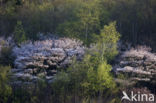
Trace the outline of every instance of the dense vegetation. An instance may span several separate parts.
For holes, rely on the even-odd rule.
[[[117,29],[122,35],[123,40],[128,41],[132,41],[134,44],[139,43],[147,43],[153,45],[155,44],[155,36],[156,16],[155,12],[156,8],[156,4],[155,0],[1,0],[0,3],[0,35],[4,35],[6,36],[10,35],[16,31],[15,28],[19,23],[18,21],[21,21],[27,38],[32,39],[37,39],[37,33],[42,32],[46,33],[48,32],[64,36],[81,38],[80,39],[87,43],[94,42],[96,35],[98,35],[103,26],[107,24],[111,21],[117,21]]]
[[[11,88],[8,84],[8,78],[9,80],[8,76],[8,72],[10,69],[10,67],[8,66],[1,66],[0,64],[0,101],[1,103],[6,102],[7,102],[9,96],[11,96]]]
[[[3,102],[5,102],[22,103],[20,102],[29,103],[47,102],[54,103],[72,103],[73,101],[78,102],[88,103],[92,101],[94,101],[101,100],[106,102],[107,99],[108,103],[110,101],[113,103],[119,102],[119,98],[113,98],[113,96],[117,95],[118,91],[118,87],[114,81],[113,76],[111,73],[111,65],[109,64],[112,59],[116,56],[118,52],[117,49],[117,43],[120,37],[120,35],[116,30],[116,22],[112,22],[105,26],[104,27],[100,32],[99,37],[97,37],[96,44],[94,45],[95,50],[87,50],[83,60],[81,61],[77,61],[77,60],[73,58],[73,60],[72,65],[65,69],[63,69],[57,74],[52,83],[50,83],[50,84],[43,80],[44,81],[38,81],[37,83],[24,86],[24,84],[19,86],[12,86],[12,90],[11,88],[7,82],[3,81],[3,78],[5,81],[8,77],[7,72],[9,75],[9,68],[7,67],[1,67],[2,72],[0,73],[4,74],[2,78],[2,84],[4,83],[6,87],[6,89],[0,89],[4,91],[0,93],[0,95],[4,95],[2,99]],[[18,30],[21,26],[20,22],[19,21],[16,27],[16,34],[18,35],[19,33],[24,34],[23,32]],[[11,63],[9,62],[2,62],[3,64],[8,65]],[[19,42],[15,41],[19,45],[21,39],[16,39],[20,41]],[[40,97],[41,95],[44,99],[42,101]],[[2,61],[6,60],[3,56]],[[111,95],[109,99],[106,97],[110,95]],[[3,52],[0,53],[3,54],[5,56]],[[100,98],[102,99],[97,99]]]
[[[86,51],[83,60],[77,61],[73,58],[72,64],[67,68],[60,70],[56,76],[51,84],[49,84],[45,81],[39,81],[35,83],[28,86],[10,86],[9,82],[10,68],[13,67],[13,62],[14,58],[11,54],[11,47],[6,47],[2,48],[0,55],[0,102],[5,103],[94,103],[92,102],[98,103],[98,101],[109,103],[121,103],[120,98],[116,97],[119,95],[119,85],[114,82],[114,76],[111,72],[112,67],[111,62],[118,53],[117,47],[117,43],[120,38],[124,41],[132,42],[134,45],[147,43],[152,46],[155,46],[155,36],[156,16],[155,12],[156,8],[156,0],[0,0],[0,36],[13,36],[16,45],[20,46],[21,43],[27,40],[37,40],[40,32],[45,34],[49,33],[54,34],[61,37],[61,36],[65,37],[76,38],[82,40],[86,46],[90,46],[92,43],[93,48]]]

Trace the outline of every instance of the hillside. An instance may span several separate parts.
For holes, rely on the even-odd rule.
[[[156,0],[1,0],[0,3],[0,103],[155,103],[156,98],[156,45]]]

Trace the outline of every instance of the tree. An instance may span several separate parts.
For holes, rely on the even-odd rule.
[[[73,94],[79,96],[88,100],[92,99],[91,98],[91,97],[102,96],[103,94],[103,92],[108,92],[109,95],[110,91],[116,88],[116,85],[110,72],[112,67],[106,62],[110,62],[117,54],[118,53],[117,48],[117,43],[119,39],[120,35],[117,31],[116,28],[116,22],[111,22],[102,29],[97,42],[96,49],[94,52],[92,49],[87,52],[82,61],[76,61],[74,60],[70,67],[69,67],[66,72],[58,74],[60,75],[59,77],[65,76],[65,78],[62,78],[58,83],[57,79],[53,82],[61,84],[59,88],[67,87],[66,88],[66,90],[70,90],[72,95]],[[64,82],[67,81],[69,82]],[[67,78],[68,76],[68,80]]]
[[[112,68],[111,65],[110,65],[105,62],[104,62],[98,66],[97,73],[97,81],[99,85],[98,86],[99,90],[102,91],[105,89],[111,89],[115,87],[115,81],[114,83],[113,78],[110,73],[110,72]]]
[[[83,27],[81,31],[82,35],[82,38],[84,38],[84,42],[86,42],[86,43],[90,41],[88,40],[93,38],[93,35],[92,37],[93,33],[101,27],[99,27],[100,25],[99,14],[100,14],[98,6],[97,8],[98,4],[97,0],[92,0],[94,1],[87,0],[89,1],[84,2],[83,5],[80,10],[79,10],[77,15],[80,20],[81,26],[82,27]]]
[[[24,29],[22,25],[22,22],[21,21],[17,21],[17,23],[14,30],[14,38],[15,42],[19,45],[23,42],[26,41],[26,35]]]
[[[109,25],[105,25],[103,29],[101,31],[99,38],[97,42],[97,47],[99,51],[100,56],[100,60],[103,61],[105,60],[110,61],[118,54],[117,47],[117,43],[120,37],[120,33],[118,31],[117,33],[116,26],[116,22],[113,22],[109,23]]]
[[[74,13],[73,11],[74,18],[73,18],[70,20],[68,20],[58,26],[57,30],[59,34],[63,34],[65,36],[81,39],[85,44],[89,44],[93,42],[94,42],[94,37],[96,32],[97,33],[99,31],[100,27],[100,22],[99,15],[100,13],[98,9],[98,4],[97,0],[89,0],[87,1],[82,1],[78,2],[78,7],[77,5],[74,9]]]
[[[52,85],[53,85],[55,91],[57,90],[56,94],[63,93],[64,96],[63,97],[68,95],[71,94],[75,97],[74,98],[80,97],[82,99],[88,100],[90,101],[92,97],[103,96],[103,92],[107,92],[109,95],[110,91],[108,92],[106,91],[111,90],[112,90],[116,88],[115,81],[114,83],[113,78],[111,74],[110,75],[111,66],[105,62],[99,63],[96,57],[97,56],[92,56],[88,54],[86,54],[83,61],[76,61],[65,71],[58,74],[57,75]],[[59,94],[61,95],[63,94]]]
[[[87,76],[82,84],[80,85],[82,85],[86,98],[88,95],[88,98],[93,97],[94,95],[94,97],[98,95],[102,96],[104,91],[107,92],[105,91],[110,89],[111,90],[115,89],[116,85],[111,74],[110,73],[112,67],[110,66],[112,65],[110,65],[105,62],[104,62],[100,64],[99,63],[98,68],[88,68],[87,74],[86,74]],[[101,94],[98,94],[99,93]]]
[[[64,71],[60,71],[62,72],[58,73],[54,81],[54,83],[52,83],[53,93],[54,91],[54,97],[56,101],[60,102],[64,102],[65,103],[66,99],[67,99],[71,89],[69,89],[70,81],[69,75],[65,72]]]

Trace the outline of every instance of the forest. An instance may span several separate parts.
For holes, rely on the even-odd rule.
[[[155,103],[155,101],[135,102],[133,101],[121,100],[122,96],[123,96],[122,91],[127,91],[129,94],[131,91],[151,94],[156,97],[156,47],[156,0],[0,0],[0,103]]]

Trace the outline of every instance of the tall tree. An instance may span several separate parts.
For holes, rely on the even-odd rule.
[[[117,43],[120,37],[120,33],[116,30],[116,22],[113,22],[109,23],[109,25],[105,25],[103,29],[101,31],[99,38],[97,42],[98,44],[97,46],[100,53],[100,60],[103,61],[105,60],[110,61],[118,54],[117,47]]]

